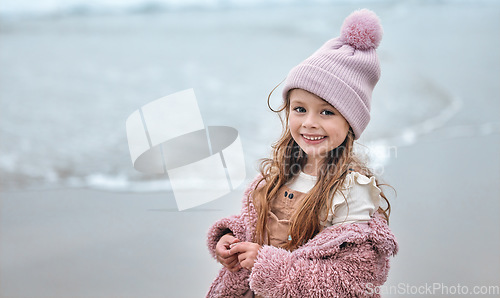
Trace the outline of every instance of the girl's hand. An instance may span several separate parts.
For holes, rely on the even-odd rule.
[[[218,242],[216,246],[215,251],[217,258],[218,262],[222,264],[225,267],[232,272],[235,272],[241,269],[241,267],[238,261],[238,254],[230,252],[230,245],[241,241],[235,237],[231,234],[227,234],[222,236]]]
[[[240,266],[247,269],[252,269],[257,258],[258,253],[261,247],[259,244],[250,242],[241,242],[237,243],[231,244],[230,255],[237,254]]]

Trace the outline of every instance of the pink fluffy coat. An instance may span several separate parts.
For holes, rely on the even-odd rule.
[[[241,297],[249,288],[259,295],[266,297],[378,297],[374,290],[375,286],[381,285],[386,281],[389,268],[389,258],[397,253],[398,247],[396,240],[382,216],[378,212],[368,224],[347,224],[326,228],[305,244],[292,252],[272,246],[265,246],[259,251],[257,259],[252,270],[243,269],[233,273],[223,267],[210,288],[207,297]],[[244,193],[241,214],[219,220],[209,229],[207,243],[211,255],[215,258],[215,247],[221,236],[230,230],[238,238],[243,241],[251,241],[255,230],[257,215],[254,205],[248,199],[250,194],[261,177],[257,177]]]

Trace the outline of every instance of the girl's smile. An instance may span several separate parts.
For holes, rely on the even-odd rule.
[[[301,135],[305,140],[306,143],[311,144],[318,144],[324,141],[327,137],[325,136],[319,136],[311,135],[301,134]]]

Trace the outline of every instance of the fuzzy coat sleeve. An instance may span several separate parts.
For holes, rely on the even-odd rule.
[[[378,216],[368,224],[349,224],[326,229],[297,250],[290,252],[283,249],[265,245],[260,251],[250,275],[250,287],[256,294],[266,297],[378,297],[373,290],[375,286],[382,285],[386,280],[389,268],[389,256],[395,254],[397,250],[397,244],[392,234]]]
[[[242,201],[242,209],[240,214],[221,219],[211,226],[208,231],[207,244],[210,254],[216,259],[215,248],[220,238],[228,232],[232,232],[237,238],[243,241],[250,241],[253,234],[256,217],[252,216],[256,214],[253,204],[249,204],[249,200],[252,192],[263,176],[258,175],[244,193]],[[218,275],[210,287],[206,297],[243,297],[245,293],[249,290],[249,283],[248,279],[250,271],[246,269],[242,269],[236,272],[230,272],[227,268],[222,267]]]
[[[221,219],[214,223],[209,229],[207,235],[207,243],[208,249],[212,257],[216,258],[215,252],[215,248],[220,238],[227,233],[230,232],[237,238],[243,241],[249,241],[253,230],[249,226],[249,221],[248,217],[249,211],[249,206],[248,201],[252,192],[261,179],[262,176],[258,175],[248,187],[245,191],[243,197],[242,210],[240,214]],[[253,203],[250,208],[253,210]]]

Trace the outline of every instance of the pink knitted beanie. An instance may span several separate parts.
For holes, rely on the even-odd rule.
[[[283,96],[285,100],[290,90],[296,88],[304,89],[320,97],[332,105],[341,113],[351,126],[355,135],[355,139],[358,139],[370,121],[370,104],[373,89],[380,78],[380,66],[376,51],[382,37],[383,31],[376,13],[366,9],[354,12],[346,18],[342,26],[340,37],[329,40],[311,56],[291,70],[284,83]]]

